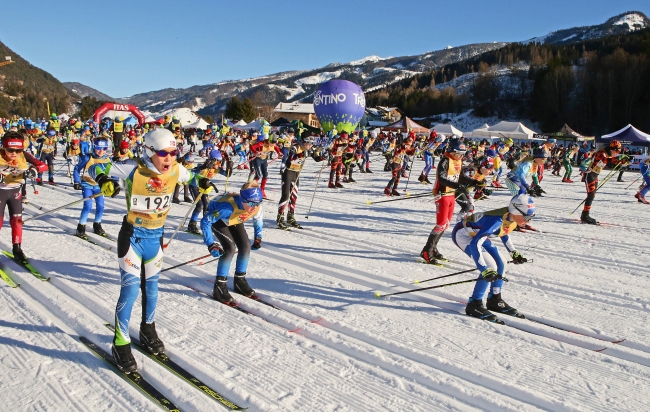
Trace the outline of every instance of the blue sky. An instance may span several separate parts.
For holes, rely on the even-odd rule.
[[[550,31],[577,26],[599,24],[619,13],[635,9],[650,16],[650,0],[589,1],[470,0],[440,1],[411,0],[391,1],[380,0],[226,1],[208,0],[162,1],[58,1],[25,1],[25,14],[17,10],[6,15],[0,28],[0,41],[36,66],[46,70],[62,81],[78,81],[116,98],[169,87],[180,88],[263,75],[282,71],[316,68],[335,62],[345,62],[371,55],[386,57],[418,54],[447,47],[482,42],[523,40],[546,34]]]

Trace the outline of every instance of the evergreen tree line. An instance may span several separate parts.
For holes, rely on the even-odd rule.
[[[527,118],[540,122],[544,131],[556,131],[566,122],[581,133],[599,135],[616,130],[630,123],[643,130],[650,131],[650,30],[646,29],[625,35],[619,35],[563,46],[514,43],[500,49],[484,53],[469,60],[448,65],[440,69],[425,73],[371,93],[366,96],[368,106],[398,106],[410,117],[421,117],[444,113],[459,112],[473,108],[476,115],[483,116],[497,115]],[[464,94],[459,94],[452,88],[437,90],[432,86],[452,80],[466,74],[473,74],[473,85]],[[496,69],[506,66],[513,69],[506,82],[496,73]],[[529,70],[516,70],[528,66]]]

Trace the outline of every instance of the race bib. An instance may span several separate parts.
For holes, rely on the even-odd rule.
[[[171,206],[172,195],[168,194],[162,195],[131,195],[131,210],[144,212],[159,213],[167,211]]]

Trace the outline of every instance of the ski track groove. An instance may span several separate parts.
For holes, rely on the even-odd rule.
[[[336,199],[337,202],[341,202],[340,199]],[[290,387],[287,391],[287,392],[291,392]],[[317,195],[316,199],[320,199],[319,195],[318,197]],[[346,202],[350,204],[352,203],[350,202]],[[356,206],[356,203],[355,204]]]
[[[386,393],[385,392],[385,388],[381,384],[377,384],[378,386],[374,388],[373,388],[376,396],[381,396]],[[331,362],[331,358],[329,357],[324,356],[322,359],[324,364],[327,364],[326,360],[330,360]],[[413,398],[403,399],[402,400],[405,404],[409,402],[407,401],[413,402],[413,401]],[[245,319],[249,316],[239,313],[240,319]],[[423,409],[421,410],[427,410],[427,409],[426,405],[429,405],[425,402],[426,403],[422,404]],[[362,402],[355,411],[356,410],[361,410],[364,404]],[[331,375],[336,375],[336,371],[330,371]],[[338,350],[334,348],[329,348],[332,350],[336,352]],[[397,379],[402,379],[398,374],[397,376],[396,375]],[[206,343],[206,347],[209,347],[209,343],[205,342]],[[242,359],[242,363],[244,364],[246,360]],[[161,316],[160,311],[157,315]],[[229,311],[231,310],[227,308],[226,308],[225,309]],[[264,330],[264,327],[260,329]],[[353,361],[357,362],[359,361],[355,360]],[[431,390],[428,387],[427,390]],[[372,399],[368,399],[369,402]],[[432,405],[427,406],[430,408],[431,406]],[[48,221],[50,220],[52,219],[48,219]],[[268,382],[269,384],[272,382]],[[51,223],[53,222],[48,222]]]

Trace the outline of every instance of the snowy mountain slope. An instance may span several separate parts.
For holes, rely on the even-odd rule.
[[[543,36],[532,38],[523,43],[528,43],[535,42],[545,44],[565,45],[581,41],[594,39],[611,35],[623,34],[642,29],[650,26],[650,19],[642,13],[637,11],[631,11],[620,14],[609,19],[605,23],[598,25],[577,27],[555,31]]]
[[[63,84],[67,89],[81,97],[85,97],[88,96],[93,97],[99,100],[106,101],[113,101],[113,98],[95,89],[77,82],[63,82]]]
[[[504,298],[524,313],[556,325],[574,328],[580,335],[523,320],[505,319],[512,327],[489,324],[458,313],[473,288],[463,285],[381,299],[373,298],[374,291],[389,292],[412,288],[411,281],[465,269],[473,263],[445,235],[439,249],[453,261],[443,269],[420,264],[414,261],[430,230],[433,206],[428,197],[368,206],[365,201],[387,199],[380,194],[390,174],[383,172],[355,176],[359,182],[337,191],[319,185],[309,219],[304,219],[320,165],[309,161],[301,176],[302,194],[295,214],[307,229],[288,232],[273,229],[276,204],[265,201],[266,218],[263,248],[253,252],[247,277],[257,292],[285,310],[281,311],[239,298],[241,305],[262,317],[241,314],[185,287],[211,292],[215,263],[188,265],[162,274],[157,326],[169,354],[225,396],[254,410],[605,410],[647,411],[650,400],[643,389],[650,383],[650,352],[648,324],[650,301],[646,293],[650,280],[643,270],[643,246],[625,237],[650,235],[650,227],[642,216],[646,206],[637,203],[623,184],[611,182],[600,191],[592,212],[596,217],[616,225],[596,227],[577,224],[568,214],[584,196],[582,186],[565,184],[549,174],[542,182],[548,195],[537,200],[538,212],[532,223],[545,233],[513,233],[513,242],[533,263],[508,268]],[[15,348],[22,348],[22,361],[10,363],[14,386],[29,385],[35,370],[38,383],[59,388],[78,409],[109,408],[110,401],[120,409],[153,409],[152,404],[76,343],[71,335],[89,331],[108,349],[110,334],[101,323],[111,320],[119,289],[113,241],[97,239],[102,248],[72,237],[80,208],[74,207],[37,222],[26,222],[23,247],[38,267],[51,273],[51,282],[40,282],[3,257],[1,261],[14,269],[22,286],[16,289],[0,286],[0,298],[12,312],[4,311],[3,321],[37,326],[16,328],[13,324],[0,324],[12,344],[0,346],[3,369],[14,359]],[[143,373],[184,410],[218,410],[213,402],[136,352]],[[200,238],[181,232],[166,251],[166,264],[173,265],[208,253]],[[48,209],[79,198],[79,192],[64,187],[43,187],[38,195],[28,194],[34,205]],[[116,237],[124,207],[124,198],[107,199],[103,225],[109,234]],[[49,392],[15,392],[11,396],[27,410],[48,404]],[[497,191],[489,200],[476,203],[478,211],[503,206],[509,197]],[[174,204],[167,225],[168,235],[180,221],[189,206]],[[277,161],[270,169],[269,196],[278,200]],[[110,381],[109,397],[83,396]],[[56,339],[47,340],[38,325],[58,327]],[[137,334],[140,308],[137,302],[130,327]],[[241,172],[229,180],[230,190],[246,180]],[[6,248],[10,241],[8,230],[0,231],[0,243]],[[412,193],[427,191],[427,187],[409,182]],[[48,347],[56,348],[64,361],[49,356]],[[454,281],[473,277],[476,273],[449,278]],[[28,205],[24,215],[41,212]],[[416,160],[413,171],[418,174],[423,163]],[[48,309],[36,312],[40,301]],[[39,357],[27,356],[33,351],[41,351]],[[223,191],[224,180],[216,180]]]

